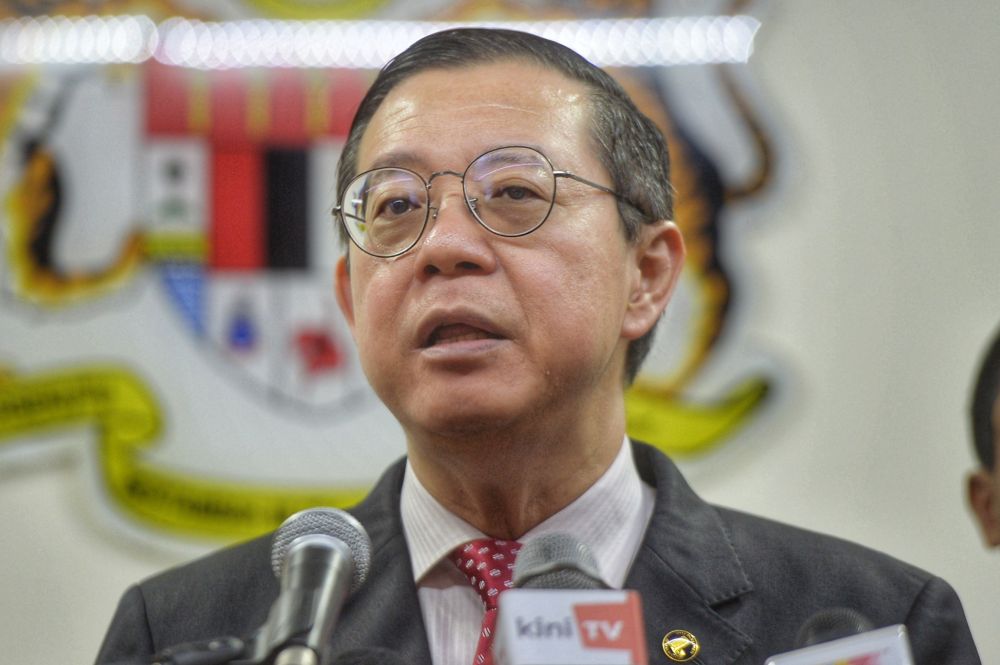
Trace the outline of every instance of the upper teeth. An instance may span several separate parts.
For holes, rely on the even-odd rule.
[[[445,342],[456,342],[480,339],[489,337],[488,335],[481,331],[476,331],[454,336],[446,336],[443,338],[439,336],[434,340],[438,343]]]

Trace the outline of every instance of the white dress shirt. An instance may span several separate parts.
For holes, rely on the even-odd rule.
[[[446,509],[427,491],[407,463],[401,494],[401,516],[434,665],[471,665],[485,609],[479,595],[447,557],[454,548],[470,540],[485,537],[483,533]],[[642,482],[635,467],[627,437],[610,467],[587,491],[566,507],[531,530],[518,540],[523,544],[540,535],[559,532],[572,535],[588,547],[596,559],[603,580],[610,588],[622,588],[629,569],[637,553],[652,511],[655,497],[653,488]]]

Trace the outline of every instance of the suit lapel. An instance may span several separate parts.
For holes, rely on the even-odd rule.
[[[371,569],[376,573],[350,600],[343,610],[333,638],[333,653],[364,647],[384,647],[400,653],[409,665],[431,665],[430,653],[399,512],[400,494],[404,465],[402,461],[388,469],[365,500],[351,511],[363,524],[372,541],[372,556]]]
[[[651,447],[635,443],[633,448],[638,469],[644,480],[656,487],[656,503],[645,538],[627,579],[626,586],[641,593],[651,663],[670,663],[662,649],[662,637],[672,630],[685,630],[697,638],[701,649],[695,662],[705,665],[721,665],[735,662],[751,643],[751,639],[717,611],[724,604],[752,591],[752,586],[743,569],[716,511],[693,492],[671,461]]]

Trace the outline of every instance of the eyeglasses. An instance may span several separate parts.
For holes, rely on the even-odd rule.
[[[508,146],[487,151],[472,161],[462,173],[448,170],[435,172],[426,180],[414,171],[398,167],[380,167],[361,173],[348,184],[333,212],[345,226],[351,239],[358,248],[373,256],[387,258],[398,256],[413,248],[422,236],[432,211],[436,220],[438,208],[430,205],[430,191],[433,182],[438,176],[449,175],[461,178],[466,205],[480,225],[494,234],[505,237],[518,237],[532,233],[546,221],[554,205],[557,178],[569,178],[620,198],[615,191],[569,172],[556,170],[541,152],[527,146]]]

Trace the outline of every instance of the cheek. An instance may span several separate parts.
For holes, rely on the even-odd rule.
[[[585,347],[592,350],[598,347],[605,349],[617,343],[630,291],[624,249],[612,244],[608,251],[596,251],[593,245],[564,243],[551,254],[547,253],[545,265],[537,265],[531,273],[534,277],[532,292],[535,296],[531,305],[538,317],[544,317],[546,327],[564,331],[562,336],[554,336],[578,345],[572,348],[583,352]]]
[[[401,304],[397,296],[398,290],[388,278],[389,274],[379,270],[359,270],[352,284],[352,292],[354,304],[355,330],[356,343],[363,356],[369,346],[389,336],[400,328],[395,319],[401,309]],[[387,345],[383,343],[378,346],[383,349]]]

